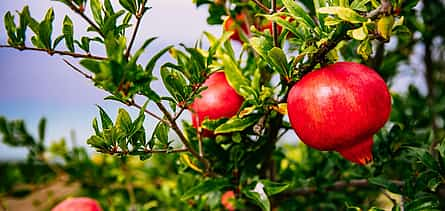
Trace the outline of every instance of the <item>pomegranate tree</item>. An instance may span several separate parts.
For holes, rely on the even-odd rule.
[[[208,79],[204,82],[203,87],[208,87],[203,91],[201,92],[199,97],[197,97],[191,105],[190,108],[192,112],[192,122],[194,127],[197,129],[206,118],[213,120],[223,118],[229,118],[233,116],[237,113],[243,102],[243,98],[231,87],[226,78],[224,72],[216,72],[211,74]],[[213,134],[209,131],[205,130],[203,133],[204,136],[210,136]]]
[[[93,199],[86,197],[77,197],[73,198],[69,198],[61,202],[52,209],[52,211],[102,211],[102,209],[97,201]]]
[[[304,143],[318,150],[337,151],[345,158],[353,162],[364,165],[372,160],[372,154],[373,136],[388,120],[391,108],[391,98],[385,82],[374,70],[364,65],[352,62],[338,62],[307,74],[290,90],[288,98],[288,111],[291,124],[299,137]]]

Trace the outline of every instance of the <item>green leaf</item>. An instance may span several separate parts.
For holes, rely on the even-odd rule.
[[[261,182],[264,186],[264,188],[268,196],[271,196],[280,193],[284,191],[288,188],[289,188],[289,184],[273,182],[268,180],[261,180]]]
[[[363,26],[355,29],[349,30],[347,31],[347,35],[357,40],[362,40],[366,39],[368,35],[368,31],[366,26],[364,23]]]
[[[437,162],[429,152],[425,149],[413,147],[408,147],[409,150],[415,155],[418,160],[428,168],[431,170],[438,172],[439,172],[439,166]]]
[[[161,121],[157,124],[157,125],[154,131],[154,137],[161,143],[163,147],[165,147],[167,146],[169,141],[168,139],[168,135],[169,127],[166,125]]]
[[[282,18],[283,13],[278,13],[274,15],[265,15],[265,17],[272,21],[276,22],[277,24],[281,26],[285,29],[289,31],[293,34],[300,38],[302,38],[300,34],[297,30],[297,26],[295,26],[288,21]],[[284,14],[286,14],[285,12]]]
[[[135,0],[119,0],[119,2],[122,6],[123,7],[131,13],[134,14],[138,13],[137,12],[137,6]]]
[[[88,144],[95,148],[101,149],[107,151],[109,148],[109,146],[107,142],[101,137],[96,135],[92,135],[87,141],[87,145]]]
[[[223,124],[217,127],[215,131],[216,134],[227,133],[242,131],[257,122],[259,118],[257,115],[251,115],[243,118],[238,118],[237,116],[233,117]]]
[[[156,63],[159,59],[162,56],[174,46],[170,45],[161,50],[153,56],[147,64],[145,68],[145,71],[152,73]]]
[[[68,49],[72,52],[74,52],[75,51],[74,46],[74,37],[73,32],[74,34],[73,28],[73,24],[71,20],[68,16],[65,16],[63,23],[63,26],[62,31],[65,39],[65,43]]]
[[[221,118],[222,119],[211,120],[207,118],[202,122],[201,126],[203,129],[207,129],[208,130],[213,131],[219,126],[223,124],[226,120],[227,119]]]
[[[375,178],[370,178],[368,179],[369,183],[377,185],[382,187],[386,189],[391,192],[399,194],[401,194],[401,192],[400,187],[399,187],[395,184],[391,182],[387,179],[382,177],[373,177]]]
[[[120,108],[118,112],[118,114],[116,120],[116,124],[115,124],[117,128],[121,129],[123,132],[128,133],[131,131],[132,127],[132,121],[130,116],[126,110],[122,108]]]
[[[350,5],[350,7],[351,9],[363,12],[367,12],[367,9],[366,4],[371,1],[369,0],[354,0]]]
[[[102,63],[96,60],[88,59],[84,59],[80,61],[80,64],[84,67],[90,71],[94,73],[99,73],[101,68],[100,66],[101,64]]]
[[[248,81],[242,73],[242,72],[238,66],[235,62],[231,57],[227,55],[223,55],[222,58],[223,64],[225,68],[224,71],[225,74],[228,82],[235,90],[238,94],[242,95],[241,87],[244,86],[249,86],[249,82]]]
[[[93,17],[96,23],[100,25],[98,26],[102,26],[103,22],[101,11],[101,2],[98,0],[90,0],[90,3],[91,11],[93,15]]]
[[[277,71],[282,77],[285,77],[289,75],[289,68],[287,64],[287,59],[282,49],[275,47],[268,52],[268,57],[269,57],[272,64],[273,69]]]
[[[394,17],[392,16],[384,16],[378,20],[377,25],[377,30],[380,36],[384,38],[385,40],[389,40],[390,36],[391,36],[392,30],[394,23]]]
[[[311,28],[316,28],[316,24],[315,23],[308,13],[299,5],[293,0],[282,0],[282,1],[284,5],[290,13],[295,19],[301,19],[305,25]]]
[[[273,43],[269,40],[264,37],[254,37],[250,39],[250,44],[255,51],[262,57],[265,59],[267,59],[268,52],[273,48]]]
[[[95,116],[92,122],[92,125],[95,132],[97,136],[100,136],[100,131],[98,125],[97,119]]]
[[[14,20],[14,16],[8,11],[5,15],[4,18],[5,29],[6,29],[8,36],[8,43],[12,45],[13,46],[15,46],[15,43],[17,43],[16,30],[17,30],[16,27]]]
[[[111,119],[108,115],[103,108],[98,105],[96,106],[99,108],[102,125],[102,128],[103,130],[108,129],[113,127],[113,123]]]
[[[364,60],[367,60],[372,53],[372,47],[370,42],[369,39],[364,39],[357,48],[357,54],[361,55]]]
[[[247,197],[251,199],[259,206],[260,206],[263,211],[270,211],[270,202],[264,190],[264,184],[260,182],[258,182],[253,190],[245,189],[242,190],[242,193]]]
[[[336,15],[337,16],[341,19],[348,22],[353,23],[362,23],[367,21],[368,20],[357,13],[353,10],[349,8],[343,7],[339,7],[333,6],[335,7],[324,7],[319,9],[319,13],[326,14]]]
[[[41,118],[38,125],[38,136],[40,141],[43,142],[43,141],[45,137],[46,122],[46,118]]]
[[[53,45],[53,47],[51,48],[55,49],[56,49],[56,48],[61,41],[65,38],[64,35],[60,35],[54,40]]]
[[[51,39],[53,27],[52,25],[54,18],[54,12],[52,8],[49,8],[47,12],[46,13],[44,20],[39,24],[39,30],[38,37],[40,41],[46,49],[51,49],[52,45],[52,43]]]
[[[173,97],[179,102],[183,101],[187,96],[188,91],[187,82],[184,77],[182,73],[175,69],[163,66],[162,68],[161,66],[161,76],[164,84],[166,88]]]
[[[195,196],[202,195],[213,191],[217,191],[231,186],[231,184],[229,180],[225,178],[215,178],[217,179],[212,179],[201,182],[198,185],[194,186],[190,189],[184,193],[184,194],[181,198],[181,200],[186,200]]]

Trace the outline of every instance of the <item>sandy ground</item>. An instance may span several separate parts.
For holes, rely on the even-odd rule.
[[[80,186],[78,183],[66,184],[67,178],[62,176],[46,186],[38,188],[29,195],[23,198],[14,198],[8,197],[0,198],[0,211],[39,211],[50,210],[51,206],[57,201],[67,197],[71,196],[76,193]]]

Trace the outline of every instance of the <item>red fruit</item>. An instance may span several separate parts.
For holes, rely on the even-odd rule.
[[[235,206],[235,195],[234,191],[230,190],[231,191],[227,191],[222,195],[221,200],[222,205],[224,206],[226,210],[233,211],[234,211],[236,207]]]
[[[232,36],[231,34],[231,39],[239,42],[242,43],[242,41],[239,34],[241,31],[245,33],[247,35],[249,34],[248,25],[246,22],[246,17],[242,14],[238,14],[235,19],[235,21],[231,16],[227,17],[223,24],[224,28],[224,30],[229,32],[233,32]]]
[[[224,118],[229,118],[236,115],[243,102],[243,98],[239,95],[236,92],[228,83],[224,72],[215,72],[204,82],[203,86],[208,88],[200,93],[200,97],[195,98],[194,102],[190,106],[192,113],[192,122],[194,127],[197,129],[206,118],[213,120]],[[204,131],[202,135],[208,137],[212,135],[212,132],[208,131]]]
[[[93,199],[85,197],[79,197],[75,198],[68,198],[61,202],[50,211],[102,211],[102,209],[97,201]]]
[[[350,62],[340,62],[309,73],[293,86],[289,93],[288,100],[288,111],[291,124],[299,137],[304,143],[318,150],[334,150],[340,152],[343,157],[353,162],[363,165],[372,161],[372,152],[373,136],[388,120],[391,108],[391,98],[384,80],[372,69],[361,64]]]

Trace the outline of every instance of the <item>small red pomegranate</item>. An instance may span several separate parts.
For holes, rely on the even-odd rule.
[[[195,98],[194,102],[191,104],[190,108],[192,112],[192,122],[194,127],[197,129],[206,118],[213,120],[224,118],[229,118],[237,114],[243,102],[243,98],[239,95],[236,92],[229,84],[224,73],[225,72],[216,72],[211,74],[208,79],[204,82],[203,86],[208,88],[200,93],[200,97]],[[208,137],[213,135],[213,133],[209,131],[205,130],[201,135]]]
[[[304,143],[318,150],[337,151],[346,159],[362,165],[372,161],[372,154],[373,136],[388,120],[391,108],[391,98],[387,87],[383,79],[372,69],[364,65],[352,62],[339,62],[309,73],[293,86],[289,93],[288,100],[288,111],[291,124],[299,137]]]
[[[97,201],[93,199],[85,197],[77,197],[73,198],[69,198],[64,200],[54,207],[51,211],[102,211],[102,209]]]
[[[235,19],[235,20],[231,17],[230,16],[226,18],[223,24],[224,28],[224,30],[229,32],[233,32],[233,33],[230,38],[239,42],[242,43],[240,36],[241,29],[247,36],[249,34],[248,25],[246,22],[246,18],[244,14],[238,14]]]
[[[235,195],[234,191],[230,190],[231,191],[227,191],[222,195],[221,199],[221,203],[224,207],[225,209],[230,211],[234,211],[236,207],[235,206]]]

